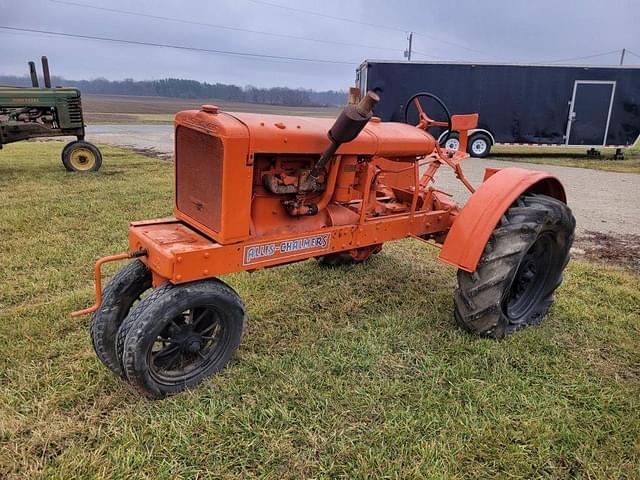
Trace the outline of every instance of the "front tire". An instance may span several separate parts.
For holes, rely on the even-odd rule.
[[[121,368],[119,358],[116,351],[116,340],[118,329],[136,301],[140,299],[142,294],[151,287],[151,273],[144,263],[136,259],[118,272],[113,277],[103,291],[100,308],[95,312],[91,319],[90,332],[93,346],[96,353],[101,362],[117,375],[124,378],[124,374]]]
[[[561,283],[563,271],[569,260],[569,251],[574,238],[575,220],[568,206],[559,200],[543,195],[522,195],[505,213],[489,239],[475,272],[458,271],[458,287],[455,293],[454,315],[458,324],[472,333],[493,338],[501,338],[525,327],[538,324],[543,318],[554,300],[554,292]]]
[[[166,283],[155,290],[132,311],[122,324],[118,332],[117,347],[123,370],[130,383],[148,397],[158,399],[195,386],[226,366],[239,346],[246,322],[245,307],[235,291],[221,280],[205,280],[181,285]]]
[[[102,155],[98,148],[94,145],[85,141],[75,141],[68,144],[64,147],[61,155],[63,164],[66,170],[70,172],[94,172],[100,169],[102,162]]]

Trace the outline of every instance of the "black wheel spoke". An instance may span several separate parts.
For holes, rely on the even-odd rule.
[[[156,359],[163,358],[175,352],[179,352],[179,346],[177,345],[173,345],[175,346],[168,347],[160,350],[154,353],[153,357]]]
[[[180,350],[176,350],[169,355],[161,359],[163,364],[164,364],[164,369],[169,370],[171,370],[174,365],[176,361],[182,358],[182,354]]]
[[[194,326],[195,327],[196,326],[206,317],[209,312],[209,310],[208,309],[204,309],[192,323]]]
[[[208,333],[218,326],[218,322],[216,321],[198,333],[203,334],[204,334]]]

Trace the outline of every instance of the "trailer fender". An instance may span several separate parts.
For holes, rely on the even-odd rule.
[[[486,169],[484,181],[470,198],[454,221],[439,255],[440,260],[469,272],[475,271],[486,244],[501,217],[519,196],[526,192],[548,195],[566,203],[566,196],[564,188],[558,179],[545,172],[528,170],[520,168],[511,167],[502,169]]]
[[[475,133],[485,133],[490,139],[492,145],[496,144],[495,138],[492,133],[488,130],[481,128],[476,128],[468,130],[468,137],[470,137]],[[438,138],[438,144],[440,145],[445,136],[448,132],[449,131],[445,129],[445,130]]]

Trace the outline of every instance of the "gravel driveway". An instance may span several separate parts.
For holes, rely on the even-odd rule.
[[[576,168],[488,159],[480,159],[470,158],[462,164],[465,174],[474,185],[481,183],[485,167],[516,167],[546,171],[556,176],[564,185],[567,193],[568,203],[576,217],[578,234],[587,231],[595,231],[607,233],[640,235],[640,175]],[[457,200],[462,202],[469,196],[468,192],[456,178],[451,170],[443,166],[436,179],[437,187],[452,193]]]
[[[87,127],[87,140],[99,143],[104,143],[113,145],[131,147],[136,149],[153,150],[161,154],[173,154],[173,125],[163,124],[156,125],[152,124],[125,124],[119,125],[104,124],[100,125],[91,125]]]
[[[464,172],[473,184],[481,183],[484,170],[487,166],[500,167],[514,166],[547,171],[558,177],[567,188],[568,202],[576,217],[578,233],[593,231],[606,233],[640,235],[640,175],[636,174],[619,173],[577,168],[504,161],[490,159],[469,159],[463,163]],[[88,127],[88,139],[92,141],[155,151],[160,154],[173,154],[173,125],[128,125],[95,125]],[[468,196],[468,192],[455,177],[448,167],[442,166],[436,178],[436,187],[453,194],[458,201],[464,202]]]

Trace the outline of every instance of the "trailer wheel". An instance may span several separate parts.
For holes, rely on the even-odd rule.
[[[454,132],[452,132],[449,137],[446,141],[442,141],[440,146],[449,150],[458,150],[460,146],[459,135],[458,133]]]
[[[117,344],[124,372],[130,383],[148,397],[158,399],[194,386],[225,367],[239,346],[246,322],[245,308],[239,296],[231,287],[218,280],[205,280],[181,285],[166,283],[155,290],[132,311],[122,324],[118,333]]]
[[[151,274],[147,267],[141,261],[136,259],[118,272],[110,281],[103,291],[103,299],[100,307],[94,314],[91,321],[90,331],[93,347],[98,357],[102,363],[119,376],[124,377],[116,351],[116,338],[119,327],[135,302],[140,299],[142,294],[151,287]]]
[[[74,172],[95,172],[101,167],[102,161],[102,157],[101,153],[97,147],[89,142],[81,141],[75,141],[68,144],[63,148],[61,156],[63,165],[67,171]]]
[[[554,292],[561,283],[563,271],[570,258],[569,251],[574,238],[575,220],[567,205],[556,199],[542,195],[522,195],[505,213],[488,242],[475,272],[458,271],[458,287],[455,293],[454,313],[457,323],[465,329],[479,335],[498,339],[530,325],[539,324],[554,300]]]
[[[317,258],[318,263],[322,266],[329,267],[336,267],[366,262],[372,255],[379,253],[382,249],[382,244],[376,244],[376,245],[354,249],[347,251],[325,255]]]
[[[478,158],[484,158],[489,155],[491,148],[492,144],[491,140],[489,136],[483,133],[476,133],[471,136],[469,140],[468,149],[468,153],[472,156]]]

